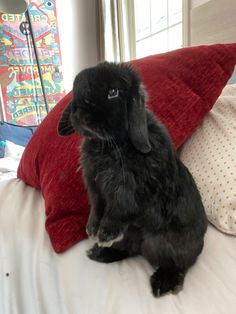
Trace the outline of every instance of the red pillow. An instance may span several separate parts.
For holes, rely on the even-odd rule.
[[[132,61],[133,66],[138,68],[149,95],[148,105],[167,127],[177,148],[191,135],[212,107],[232,73],[236,62],[236,43],[226,45],[216,45],[185,48],[159,55],[155,55],[138,60]],[[62,112],[72,99],[72,93],[69,93],[46,117],[33,136],[25,150],[18,169],[18,177],[34,187],[42,190],[46,209],[46,228],[49,234],[54,250],[59,254],[86,237],[85,226],[88,218],[89,206],[86,192],[84,186],[78,161],[81,138],[74,134],[65,138],[58,136],[57,131],[57,125]]]

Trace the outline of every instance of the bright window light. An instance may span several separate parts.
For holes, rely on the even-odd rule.
[[[135,10],[136,32],[136,57],[139,58],[149,55],[168,51],[181,48],[183,44],[182,27],[182,0],[134,0]]]

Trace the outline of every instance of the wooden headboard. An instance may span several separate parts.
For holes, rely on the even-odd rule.
[[[188,19],[189,28],[188,41],[188,45],[194,46],[203,44],[226,43],[236,42],[236,0],[211,0],[207,2],[206,1],[200,1],[205,3],[196,7],[188,5],[189,10]]]

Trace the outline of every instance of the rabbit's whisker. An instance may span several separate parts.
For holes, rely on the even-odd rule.
[[[60,129],[63,131],[71,130],[73,128],[69,125],[70,126],[67,125],[65,126],[64,126]]]
[[[105,139],[104,137],[94,130],[85,125],[82,126],[83,130],[84,130],[91,134],[91,135],[96,137],[101,140],[104,141]]]

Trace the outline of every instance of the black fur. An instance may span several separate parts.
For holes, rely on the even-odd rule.
[[[64,112],[58,127],[59,134],[66,136],[74,132],[78,132],[85,136],[81,150],[81,163],[83,167],[84,180],[87,187],[91,204],[91,211],[87,226],[87,231],[90,236],[96,237],[98,243],[88,253],[89,258],[101,262],[110,262],[120,260],[129,256],[140,254],[146,258],[156,270],[151,278],[151,286],[155,296],[161,295],[170,291],[175,291],[183,282],[186,271],[196,261],[197,257],[202,251],[207,222],[201,198],[192,176],[179,159],[166,129],[150,111],[145,108],[145,91],[136,72],[130,65],[125,64],[103,63],[80,72],[75,79],[73,88],[74,96],[73,101]],[[124,236],[122,240],[114,242],[111,247],[101,247],[120,236]]]

